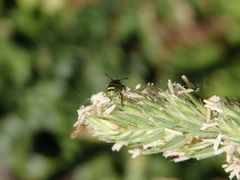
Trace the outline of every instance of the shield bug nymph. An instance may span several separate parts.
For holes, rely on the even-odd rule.
[[[121,100],[122,107],[123,105],[123,91],[127,90],[126,89],[126,86],[124,84],[123,85],[121,81],[129,78],[114,79],[107,74],[104,74],[109,78],[110,78],[111,81],[110,82],[108,85],[107,89],[106,90],[106,94],[109,99],[112,100],[112,96],[113,97],[117,95],[120,96]]]

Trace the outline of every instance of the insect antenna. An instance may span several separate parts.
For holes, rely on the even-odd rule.
[[[106,75],[110,80],[114,80],[111,76],[105,73],[105,77]]]
[[[119,81],[127,79],[130,79],[127,77],[119,79],[114,79],[109,75],[105,73],[105,74],[109,79],[113,81],[114,80],[118,80]]]
[[[118,80],[122,81],[120,80],[130,79],[128,77],[119,79]]]

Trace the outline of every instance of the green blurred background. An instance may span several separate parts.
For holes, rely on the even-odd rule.
[[[226,179],[227,177],[220,165],[225,161],[222,156],[200,161],[191,160],[186,162],[175,164],[169,159],[162,158],[161,154],[141,157],[133,160],[125,149],[120,152],[111,152],[111,144],[100,143],[94,138],[83,136],[75,140],[70,139],[73,124],[76,120],[77,116],[76,110],[80,105],[88,103],[91,94],[104,90],[109,80],[104,74],[107,73],[116,78],[129,77],[125,84],[133,88],[136,84],[142,83],[153,82],[164,88],[168,78],[179,82],[182,74],[187,75],[201,89],[200,94],[204,97],[215,95],[240,98],[240,0],[152,0],[144,1],[130,0],[15,0],[0,0],[0,180],[6,180],[40,180],[49,179],[72,180],[160,180],[165,178],[178,179]]]

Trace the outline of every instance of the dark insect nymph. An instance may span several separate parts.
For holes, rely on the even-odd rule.
[[[110,82],[108,85],[107,89],[106,90],[106,94],[111,101],[113,99],[111,98],[117,95],[120,95],[122,107],[123,105],[123,91],[127,90],[126,89],[126,86],[120,82],[123,80],[127,79],[129,78],[114,79],[107,74],[104,74],[109,78],[110,78],[111,81]]]

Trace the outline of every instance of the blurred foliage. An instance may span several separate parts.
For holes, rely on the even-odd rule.
[[[240,98],[240,5],[240,1],[236,0],[225,1],[221,0],[177,0],[122,1],[112,0],[23,0],[0,0],[0,145],[0,179],[129,179],[160,179],[164,177],[169,177],[185,179],[208,179],[226,176],[219,165],[221,160],[211,160],[174,164],[160,155],[131,160],[125,152],[115,153],[110,151],[110,147],[96,142],[96,140],[84,136],[78,140],[72,141],[69,137],[73,123],[77,116],[75,110],[82,104],[86,104],[90,95],[104,89],[108,80],[103,73],[118,77],[130,77],[126,84],[131,87],[139,83],[153,82],[163,84],[167,79],[180,80],[180,75],[185,74],[201,88],[200,94],[207,97],[215,94],[223,96]]]

